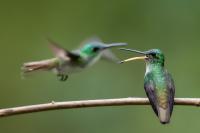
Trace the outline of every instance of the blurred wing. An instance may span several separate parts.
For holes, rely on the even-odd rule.
[[[155,92],[154,87],[154,82],[151,80],[146,80],[144,86],[147,96],[149,99],[151,105],[156,115],[158,116],[157,105],[157,101]],[[146,77],[147,79],[151,79],[149,78],[151,75],[151,74],[147,74]]]
[[[116,63],[120,61],[118,57],[117,59],[117,56],[110,50],[104,50],[102,53],[102,58],[113,62]]]
[[[175,88],[174,82],[172,78],[171,73],[170,75],[167,71],[166,73],[167,81],[167,85],[169,92],[169,99],[167,100],[169,100],[170,114],[171,115],[172,114],[174,102]]]
[[[81,45],[80,43],[79,48],[81,48],[86,44],[94,42],[98,42],[102,43],[102,40],[98,37],[97,36],[93,36],[93,37],[87,39],[81,42]]]
[[[55,55],[57,57],[65,60],[78,59],[80,56],[77,54],[69,51],[63,48],[55,42],[49,39],[48,40],[50,43],[50,48]]]

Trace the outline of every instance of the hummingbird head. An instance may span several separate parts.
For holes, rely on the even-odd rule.
[[[141,51],[130,49],[120,48],[120,50],[122,50],[138,53],[144,55],[139,57],[133,57],[122,61],[119,63],[129,62],[127,61],[136,60],[143,59],[145,60],[147,64],[159,64],[163,66],[164,66],[164,62],[165,60],[163,52],[159,49],[153,49],[146,51],[143,52]]]
[[[105,50],[113,47],[122,46],[126,45],[126,43],[119,43],[107,44],[107,45],[103,43],[99,42],[93,42],[89,43],[83,46],[80,51],[84,54],[85,54],[89,56],[95,56],[99,54],[100,53]]]

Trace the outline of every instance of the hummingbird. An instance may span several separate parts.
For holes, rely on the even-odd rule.
[[[109,49],[115,47],[127,45],[126,43],[116,43],[106,44],[102,42],[98,39],[90,39],[90,41],[85,42],[81,47],[75,50],[70,51],[65,49],[50,39],[48,39],[50,43],[50,48],[56,57],[54,58],[38,61],[28,62],[23,64],[22,69],[23,73],[27,73],[35,71],[42,70],[52,71],[59,77],[61,81],[65,81],[68,79],[68,75],[75,72],[79,72],[79,71],[91,66],[96,63],[99,59],[104,57],[108,59],[113,61],[117,59],[115,56]]]
[[[164,68],[165,59],[164,55],[162,51],[158,49],[152,49],[144,52],[136,50],[123,48],[119,48],[122,50],[138,53],[142,55],[143,56],[130,58],[122,61],[119,63],[122,63],[134,60],[145,60],[146,64],[146,70],[144,78],[144,87],[146,94],[155,113],[158,117],[161,123],[165,124],[170,122],[170,118],[172,114],[174,102],[175,88],[174,81],[170,73]]]

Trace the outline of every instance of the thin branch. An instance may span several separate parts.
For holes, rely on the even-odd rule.
[[[132,105],[149,105],[149,102],[147,98],[120,98],[116,99],[109,99],[91,100],[72,101],[62,102],[54,102],[44,104],[32,105],[17,107],[12,108],[0,109],[0,117],[12,116],[13,115],[29,113],[45,111],[52,110],[64,109],[81,108],[91,107],[108,106],[113,106]],[[179,105],[196,106],[200,106],[200,98],[175,98],[175,105]]]

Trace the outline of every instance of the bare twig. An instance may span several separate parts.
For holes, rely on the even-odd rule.
[[[83,108],[90,107],[109,106],[113,106],[132,105],[149,105],[149,102],[147,98],[119,98],[117,99],[109,99],[91,100],[72,101],[62,102],[54,102],[44,104],[32,105],[17,107],[12,108],[0,109],[0,117],[2,117],[20,114],[30,113],[44,111],[62,109]],[[200,106],[200,98],[175,98],[175,105],[181,105],[196,106]]]

